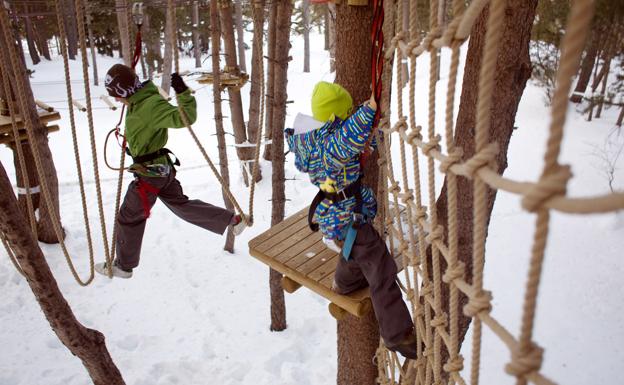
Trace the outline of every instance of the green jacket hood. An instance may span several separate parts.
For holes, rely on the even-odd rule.
[[[155,94],[160,94],[155,84],[150,80],[143,83],[143,87],[139,89],[136,93],[132,95],[128,98],[128,102],[132,104],[139,103],[152,96]]]

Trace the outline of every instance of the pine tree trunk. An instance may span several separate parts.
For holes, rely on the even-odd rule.
[[[335,82],[346,88],[350,92],[355,105],[370,98],[371,72],[371,45],[370,34],[372,22],[372,5],[364,6],[350,6],[343,2],[336,5],[335,34],[336,78]],[[370,385],[375,384],[378,373],[377,368],[372,361],[379,343],[379,330],[377,321],[373,312],[361,318],[349,315],[337,322],[337,331],[338,335],[337,346],[338,361],[337,380],[337,385],[346,385],[353,384]],[[378,169],[374,158],[368,161],[364,174],[365,178],[365,184],[376,188],[377,184]]]
[[[88,0],[84,0],[84,6],[86,13],[86,23],[88,31],[90,51],[92,60],[93,73],[94,85],[97,86],[99,85],[97,65],[97,56],[95,50],[95,41],[92,26],[92,20],[93,18],[90,11]]]
[[[229,71],[236,74],[240,74],[240,68],[237,62],[232,4],[231,0],[224,0],[220,5],[220,18],[225,51],[226,65]],[[240,90],[228,87],[228,94],[231,120],[236,144],[241,144],[247,142],[247,136],[242,106],[242,100]],[[244,163],[253,158],[253,151],[248,147],[236,147],[237,157]],[[243,167],[243,175],[246,186],[251,179],[248,174],[249,168]]]
[[[249,113],[248,134],[249,142],[256,143],[260,129],[260,124],[265,123],[259,121],[260,115],[260,102],[263,91],[260,77],[264,75],[262,71],[264,70],[263,62],[264,26],[264,14],[265,0],[254,0],[252,3],[252,15],[254,26],[254,40],[252,44],[252,60],[251,79]],[[262,179],[261,169],[259,167],[256,179],[256,183]],[[249,162],[249,169],[253,173],[254,163]],[[257,38],[260,40],[256,43]]]
[[[220,173],[223,180],[229,187],[229,175],[225,134],[223,123],[222,106],[220,86],[220,73],[219,69],[220,63],[220,47],[221,35],[218,10],[218,1],[211,1],[210,8],[210,17],[213,28],[211,29],[212,47],[213,88],[214,111],[214,115],[218,144]],[[228,228],[224,250],[234,253],[234,236],[230,227]],[[234,211],[233,205],[223,191],[223,197],[225,205],[228,210]]]
[[[194,51],[195,63],[195,68],[201,68],[202,65],[201,60],[201,51],[199,43],[199,33],[198,29],[199,25],[199,6],[198,1],[193,1],[192,18],[192,35]]]
[[[124,65],[131,66],[132,59],[132,55],[130,45],[130,40],[128,18],[128,4],[126,0],[115,0],[115,5],[117,12],[117,22],[119,31],[120,41],[120,53],[124,61]]]
[[[303,26],[304,48],[304,65],[303,72],[306,73],[310,72],[310,17],[309,0],[303,0],[302,4],[303,10]]]
[[[35,38],[30,17],[26,16],[24,19],[26,34],[27,44],[33,65],[38,64],[41,60],[37,51],[35,44]],[[25,12],[28,13],[27,7]]]
[[[267,127],[265,135],[267,141],[272,139],[273,134],[271,129],[273,121],[274,101],[274,95],[275,63],[274,65],[276,44],[275,45],[276,34],[277,12],[277,7],[275,3],[270,3],[268,27],[267,28],[267,48],[268,52],[266,84],[265,106],[265,127]],[[272,160],[272,144],[267,144],[263,155],[265,160]]]
[[[623,100],[622,107],[620,110],[620,112],[616,122],[616,125],[620,127],[622,126],[624,119],[624,102]]]
[[[65,0],[65,6],[64,8],[66,16],[64,19],[66,31],[67,31],[67,43],[68,55],[71,60],[74,60],[77,54],[78,50],[78,41],[76,20],[75,18],[76,12],[74,2],[73,0]]]
[[[30,146],[27,141],[22,141],[21,144],[22,150],[25,160],[27,177],[29,186],[31,189],[35,189],[39,188],[39,179]],[[13,152],[14,158],[14,164],[16,176],[16,184],[19,189],[25,189],[26,185],[26,179],[25,179],[19,162],[18,153],[16,148],[17,144],[15,143],[11,143],[10,147]],[[27,202],[27,198],[25,194],[18,192],[18,204],[25,218],[29,218]],[[40,206],[40,193],[36,192],[31,192],[33,208],[36,211]]]
[[[576,86],[574,92],[570,98],[570,102],[579,103],[582,101],[584,92],[585,92],[590,80],[598,52],[599,43],[600,39],[600,35],[598,31],[594,31],[589,41],[588,47],[581,62],[580,70]]]
[[[29,115],[35,126],[34,131],[36,143],[30,143],[31,146],[37,145],[42,160],[43,172],[45,175],[52,200],[50,203],[59,217],[60,222],[58,187],[58,181],[55,167],[51,152],[48,146],[47,128],[40,121],[29,80],[23,60],[19,60],[19,67],[15,68],[10,64],[8,55],[9,49],[6,45],[4,39],[0,39],[0,51],[3,52],[1,61],[4,69],[11,68],[15,75],[15,81],[23,82],[25,87],[26,99],[29,109],[26,111],[20,111],[21,116]],[[57,243],[58,240],[52,226],[52,218],[47,203],[40,206],[39,219],[37,228],[39,240],[46,243]],[[10,84],[13,89],[13,93],[16,94],[15,88],[15,84]],[[27,164],[27,169],[36,167],[31,164]]]
[[[493,103],[491,109],[491,123],[489,131],[489,141],[498,143],[500,150],[496,159],[499,175],[507,168],[507,152],[513,129],[517,109],[527,81],[531,73],[531,64],[529,56],[529,41],[538,0],[509,0],[506,10],[495,73],[495,84],[493,88]],[[475,153],[474,128],[476,124],[476,111],[480,70],[489,7],[486,7],[478,19],[471,32],[464,73],[459,110],[454,137],[457,146],[464,149],[463,159],[470,159]],[[466,281],[471,283],[473,260],[472,253],[473,237],[473,181],[463,177],[457,177],[458,195],[458,259],[465,264]],[[436,207],[439,224],[447,230],[448,218],[447,183],[445,179]],[[460,341],[463,340],[471,319],[463,315],[462,307],[468,302],[464,295],[460,295],[458,310],[460,317]],[[487,197],[487,219],[488,225],[496,195],[496,190],[489,189]],[[442,284],[444,311],[448,313],[448,287]],[[442,261],[441,272],[447,268]],[[447,361],[444,355],[442,362]]]
[[[234,0],[235,10],[235,16],[237,36],[238,56],[238,61],[239,67],[241,71],[247,73],[246,64],[245,47],[243,25],[241,0]]]
[[[171,18],[170,12],[166,11],[165,14],[165,23],[164,46],[163,65],[162,71],[161,88],[168,94],[170,90],[170,85],[173,62],[173,53],[172,40],[174,32],[173,29],[173,21]]]
[[[287,93],[287,78],[290,44],[290,27],[292,12],[292,5],[291,0],[274,0],[277,11],[275,41],[274,92],[273,118],[271,127],[273,140],[272,147],[272,163],[273,167],[272,182],[272,213],[271,226],[275,225],[284,219],[285,211],[285,185],[284,162],[284,137],[283,133],[285,124]],[[270,275],[271,309],[271,331],[280,331],[286,329],[286,313],[283,289],[281,283],[281,274],[271,268]]]
[[[610,69],[611,59],[610,54],[609,57],[605,58],[604,69],[605,69],[605,73],[602,80],[601,91],[597,101],[598,107],[595,118],[600,118],[602,112],[604,101],[605,101],[608,77]]]
[[[21,215],[4,167],[0,162],[0,230],[6,237],[13,251],[20,266],[27,278],[27,282],[55,334],[71,353],[79,358],[87,370],[94,384],[99,385],[121,385],[125,383],[118,369],[112,360],[104,342],[104,335],[96,330],[87,328],[79,323],[61,292],[41,250],[31,235],[30,229],[25,218]]]
[[[329,23],[330,25],[329,9],[330,8],[326,7],[324,13],[323,19],[324,37],[324,50],[328,51],[329,50],[330,42],[330,28]]]
[[[333,3],[328,3],[329,23],[329,42],[330,64],[330,72],[336,72],[336,5]]]

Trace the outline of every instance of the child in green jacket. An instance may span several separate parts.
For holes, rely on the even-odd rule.
[[[126,105],[128,110],[125,121],[125,135],[128,153],[134,161],[130,169],[135,178],[128,188],[117,219],[118,230],[116,244],[117,256],[112,265],[113,276],[123,278],[131,278],[134,268],[138,266],[143,235],[150,209],[158,198],[175,214],[188,222],[222,235],[228,226],[233,226],[234,233],[238,235],[243,231],[246,225],[240,216],[230,211],[199,200],[191,200],[185,195],[179,182],[175,177],[176,171],[173,165],[179,165],[179,161],[172,162],[170,157],[171,151],[165,148],[168,138],[168,128],[184,128],[184,123],[177,107],[170,104],[160,95],[156,86],[150,81],[140,82],[138,77],[130,67],[121,64],[117,64],[110,68],[106,76],[105,85],[109,95]],[[196,120],[197,114],[196,101],[180,76],[175,72],[171,77],[171,86],[178,95],[178,100],[191,124]],[[106,263],[100,263],[95,266],[97,273],[108,275]]]

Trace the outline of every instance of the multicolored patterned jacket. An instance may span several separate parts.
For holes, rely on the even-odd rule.
[[[295,165],[298,170],[309,174],[311,182],[318,187],[326,186],[329,180],[336,192],[340,191],[357,180],[360,176],[360,168],[359,155],[364,149],[372,128],[375,111],[367,105],[363,105],[353,114],[344,121],[337,118],[332,122],[328,122],[320,128],[303,134],[287,134],[286,138],[290,151],[295,154]],[[333,204],[326,199],[319,204],[315,212],[314,221],[318,223],[323,236],[328,239],[343,240],[352,218],[356,198],[352,197]],[[363,186],[361,192],[364,206],[373,218],[376,213],[376,203],[372,190]]]

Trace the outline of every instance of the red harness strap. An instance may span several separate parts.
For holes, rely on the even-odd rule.
[[[143,180],[139,180],[137,184],[137,191],[141,199],[142,204],[144,213],[144,217],[145,219],[149,218],[150,214],[151,206],[148,194],[151,193],[158,196],[160,189],[148,183]]]

